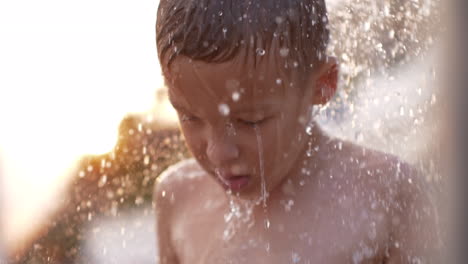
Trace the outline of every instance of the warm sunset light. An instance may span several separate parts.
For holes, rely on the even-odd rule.
[[[165,217],[170,214],[160,213],[158,206],[189,201],[181,190],[211,190],[212,173],[228,190],[225,197],[219,185],[199,199],[191,199],[199,203],[185,208],[200,208],[201,198],[207,199],[207,212],[221,213],[205,219],[222,219],[213,230],[224,231],[219,235],[233,234],[246,224],[260,240],[249,240],[247,250],[265,248],[270,256],[270,234],[290,230],[278,236],[280,240],[286,233],[291,241],[297,235],[299,244],[307,234],[309,246],[312,240],[325,234],[324,239],[314,243],[333,250],[314,250],[323,255],[334,254],[334,239],[324,227],[338,234],[348,228],[353,232],[345,242],[356,241],[361,249],[351,254],[353,261],[371,261],[366,258],[371,247],[366,246],[361,238],[378,243],[403,232],[390,232],[383,223],[392,223],[392,226],[405,227],[402,215],[419,218],[419,210],[414,215],[402,210],[401,207],[421,209],[428,216],[428,206],[408,204],[396,190],[402,186],[418,186],[418,179],[435,185],[442,181],[441,139],[446,133],[442,118],[445,87],[440,88],[444,65],[440,65],[445,43],[435,38],[439,30],[432,23],[438,0],[413,1],[401,7],[403,1],[385,0],[378,4],[372,0],[326,0],[329,17],[325,17],[323,6],[293,4],[284,11],[279,9],[288,5],[279,4],[273,17],[260,6],[252,9],[272,17],[266,29],[247,30],[239,40],[234,12],[212,11],[212,17],[231,25],[220,24],[213,28],[211,20],[186,28],[188,19],[203,14],[199,5],[194,12],[171,7],[160,16],[178,19],[176,24],[182,26],[180,38],[169,26],[167,38],[178,56],[189,56],[191,47],[179,49],[178,39],[190,43],[193,28],[205,28],[198,36],[219,35],[220,43],[196,39],[207,48],[201,51],[225,51],[227,46],[235,47],[220,37],[261,46],[264,32],[270,49],[257,48],[252,56],[265,56],[268,63],[250,65],[250,57],[245,60],[247,72],[231,74],[228,68],[214,77],[203,68],[187,71],[184,59],[174,86],[169,89],[189,106],[187,115],[198,122],[184,123],[184,135],[178,129],[177,115],[168,99],[156,52],[155,22],[159,0],[29,0],[0,2],[0,264],[4,258],[16,257],[20,263],[41,263],[41,256],[47,263],[75,263],[70,261],[56,261],[52,258],[76,258],[76,263],[131,263],[155,262],[158,230],[164,230],[164,225],[155,225],[156,215]],[[231,98],[230,81],[249,77],[241,103],[230,110],[219,98]],[[293,219],[297,214],[305,219],[315,219],[313,229],[308,224],[304,230],[270,220],[270,214],[285,211],[271,219]],[[274,104],[272,111],[254,105],[258,93],[266,96],[259,101]],[[195,156],[201,166],[178,165],[167,169],[178,162]],[[215,87],[216,101],[202,98]],[[300,52],[312,40],[317,44],[310,52]],[[322,49],[330,29],[327,57]],[[405,176],[411,166],[423,173]],[[261,188],[261,200],[248,201]],[[391,244],[375,244],[379,250],[394,247]],[[163,174],[185,182],[161,180]],[[243,32],[248,11],[240,18]],[[306,262],[288,248],[294,260]],[[316,215],[348,221],[329,221]],[[183,233],[194,224],[184,222]],[[398,211],[399,215],[388,219],[389,212]],[[202,214],[184,214],[186,220]],[[223,242],[241,241],[243,235]],[[193,252],[219,252],[210,248]],[[266,90],[260,80],[273,85]],[[391,239],[400,250],[398,237]],[[328,102],[330,91],[338,91]],[[317,28],[320,35],[308,34]],[[308,215],[311,212],[325,212],[320,214]]]
[[[1,60],[0,69],[2,77],[0,81],[0,162],[4,185],[1,192],[5,193],[5,236],[10,243],[32,230],[57,205],[51,202],[70,177],[70,171],[81,156],[88,154],[101,154],[111,151],[116,142],[119,123],[127,113],[149,113],[149,117],[166,123],[175,117],[167,105],[156,105],[157,91],[163,86],[156,55],[154,29],[157,1],[84,1],[74,4],[53,0],[38,2],[34,1],[1,3],[0,24],[14,26],[9,28],[0,28],[3,40],[0,51]]]

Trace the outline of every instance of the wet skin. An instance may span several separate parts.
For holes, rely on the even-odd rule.
[[[265,178],[265,190],[270,193],[283,179],[294,177],[304,161],[304,154],[309,143],[315,145],[317,140],[312,140],[306,132],[306,123],[311,121],[310,113],[312,105],[326,101],[336,86],[336,65],[331,58],[328,63],[321,62],[308,76],[300,76],[293,70],[269,66],[279,64],[282,59],[278,54],[266,53],[255,68],[248,69],[242,55],[229,62],[213,64],[190,60],[183,57],[177,59],[166,76],[170,100],[178,113],[182,131],[190,150],[201,166],[224,186],[239,192],[242,197],[250,199],[258,199],[262,193],[262,171]],[[242,186],[230,186],[225,182],[242,176],[247,179]],[[317,85],[320,77],[324,78],[335,84],[330,86]]]
[[[421,186],[420,180],[408,166],[394,157],[329,138],[315,124],[308,134],[306,130],[311,105],[325,102],[336,86],[336,73],[331,60],[306,77],[294,76],[292,72],[270,65],[277,65],[278,56],[266,54],[265,61],[252,70],[247,69],[241,59],[219,64],[190,61],[182,57],[177,59],[166,75],[171,102],[178,111],[183,134],[196,161],[177,167],[160,179],[154,193],[157,213],[159,249],[162,263],[407,263],[408,259],[417,258],[424,259],[433,248],[436,237],[425,229],[434,227],[434,213]],[[228,240],[223,236],[228,224],[224,217],[229,211],[229,201],[233,200],[237,203],[253,203],[263,197],[262,186],[263,181],[268,198],[254,206],[247,222],[233,220],[236,232]],[[233,195],[226,195],[226,189],[232,189]],[[233,95],[238,93],[238,100],[233,99]]]

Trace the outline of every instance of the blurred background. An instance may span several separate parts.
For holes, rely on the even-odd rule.
[[[3,258],[9,263],[154,263],[157,255],[151,196],[154,180],[167,166],[189,156],[177,127],[176,115],[168,102],[156,55],[154,27],[158,0],[87,0],[78,2],[51,0],[39,1],[19,0],[0,3],[0,169],[0,264]],[[340,61],[340,88],[332,103],[319,110],[318,121],[330,134],[400,156],[424,172],[425,177],[437,187],[445,186],[441,171],[441,135],[443,131],[442,119],[445,86],[440,83],[441,61],[446,43],[442,42],[445,31],[440,22],[442,10],[440,0],[327,0],[332,39],[328,51]],[[433,196],[436,203],[443,200],[441,191]]]

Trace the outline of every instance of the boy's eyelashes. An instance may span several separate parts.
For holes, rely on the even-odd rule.
[[[266,117],[266,118],[254,119],[238,118],[234,118],[236,119],[232,120],[242,125],[253,126],[259,125],[263,123],[270,118]],[[182,122],[188,122],[198,121],[202,120],[198,117],[194,115],[182,113],[180,116],[181,123]]]
[[[263,119],[253,120],[241,119],[237,119],[236,121],[244,125],[253,126],[259,125],[266,121],[269,118],[261,118]]]
[[[180,117],[181,122],[186,122],[199,120],[199,118],[197,116],[188,114],[181,114]]]

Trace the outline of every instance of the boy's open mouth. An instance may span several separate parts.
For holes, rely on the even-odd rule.
[[[240,191],[247,186],[250,181],[250,175],[235,175],[224,173],[217,172],[216,174],[218,178],[222,184],[225,189],[229,189],[235,192],[239,192]]]

